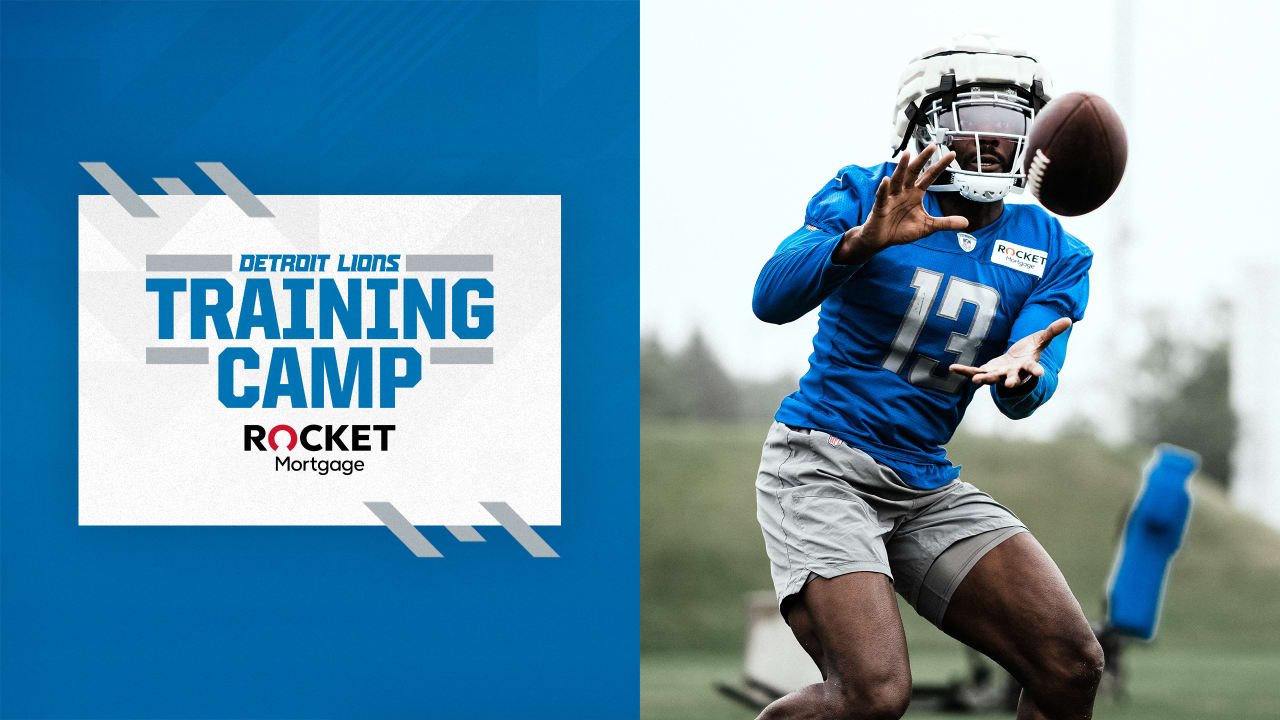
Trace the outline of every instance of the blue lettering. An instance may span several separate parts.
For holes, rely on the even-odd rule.
[[[232,289],[229,282],[222,278],[192,278],[191,283],[191,312],[190,317],[191,339],[206,339],[206,318],[213,321],[216,337],[220,339],[229,339],[233,337],[228,317],[232,304]],[[215,291],[216,299],[212,305],[208,304],[207,290]]]
[[[420,381],[422,374],[422,358],[420,353],[412,348],[393,348],[385,347],[380,350],[380,407],[387,408],[395,407],[395,389],[400,388],[412,388]],[[396,363],[401,359],[406,361],[406,370],[404,375],[396,374]]]
[[[453,316],[452,324],[454,334],[460,339],[481,339],[489,337],[493,331],[493,304],[477,305],[471,307],[470,318],[468,314],[469,292],[476,292],[480,299],[493,299],[493,286],[487,279],[477,278],[464,278],[455,283],[452,290]],[[477,321],[474,326],[469,323],[472,318]]]
[[[315,334],[313,329],[307,325],[307,292],[314,287],[314,280],[307,278],[288,278],[283,280],[283,286],[290,294],[290,325],[283,332],[284,339],[313,339]]]
[[[404,338],[415,340],[418,336],[418,321],[420,317],[430,339],[440,339],[445,337],[446,328],[445,283],[444,278],[432,278],[431,283],[431,298],[429,303],[425,295],[420,281],[415,278],[405,280],[403,303]]]
[[[258,401],[259,391],[256,386],[246,385],[243,394],[237,395],[235,391],[234,379],[235,369],[234,365],[237,360],[243,361],[244,367],[251,370],[259,368],[259,356],[252,348],[230,347],[225,349],[219,354],[218,367],[218,397],[224,406],[230,408],[245,408],[252,407]]]
[[[252,329],[256,327],[262,328],[267,339],[279,339],[280,334],[270,281],[266,279],[248,279],[245,284],[245,291],[242,301],[236,335],[236,339],[249,339],[252,335]]]
[[[374,324],[367,332],[367,339],[394,339],[398,337],[397,329],[392,327],[390,317],[391,291],[399,287],[399,280],[395,278],[371,278],[366,281],[366,286],[374,291]]]
[[[340,380],[335,348],[319,347],[312,350],[312,406],[318,408],[325,407],[325,384],[329,387],[333,408],[350,408],[353,391],[358,389],[358,408],[372,408],[372,382],[373,362],[372,347],[351,348],[348,352],[345,372]]]
[[[272,353],[262,404],[263,408],[275,408],[281,395],[288,395],[292,408],[307,408],[307,400],[297,350],[291,347],[278,347]]]
[[[353,339],[361,339],[361,284],[359,279],[348,279],[347,301],[344,301],[337,288],[336,282],[330,278],[322,278],[320,285],[320,306],[319,311],[320,327],[319,332],[322,339],[333,339],[333,318],[337,316],[346,338]]]
[[[187,279],[175,278],[146,278],[145,287],[147,292],[156,292],[159,304],[158,317],[158,339],[174,339],[174,294],[179,291],[185,291],[187,287]]]

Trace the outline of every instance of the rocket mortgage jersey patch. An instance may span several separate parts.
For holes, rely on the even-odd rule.
[[[1047,262],[1047,252],[1015,244],[1002,240],[996,240],[993,246],[991,262],[1042,278]]]

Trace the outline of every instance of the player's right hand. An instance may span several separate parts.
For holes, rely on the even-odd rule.
[[[960,216],[935,217],[930,215],[923,206],[923,197],[927,189],[955,158],[955,153],[949,151],[927,170],[921,171],[937,148],[930,144],[914,160],[909,152],[904,152],[892,176],[883,178],[876,192],[876,200],[865,223],[846,232],[833,256],[833,260],[842,264],[855,264],[864,262],[885,247],[911,243],[935,232],[943,230],[964,230],[968,225],[968,220]]]

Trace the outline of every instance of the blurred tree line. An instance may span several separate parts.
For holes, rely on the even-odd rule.
[[[1202,456],[1202,473],[1225,485],[1231,476],[1231,452],[1236,436],[1237,422],[1229,401],[1230,347],[1223,333],[1203,333],[1211,339],[1197,343],[1187,342],[1187,327],[1157,313],[1147,318],[1148,344],[1136,363],[1137,373],[1128,391],[1133,440],[1143,445],[1171,443],[1194,450]],[[770,381],[751,381],[734,378],[726,371],[700,331],[695,331],[682,349],[670,350],[653,334],[642,337],[640,365],[640,405],[642,418],[761,422],[772,417],[783,397],[796,390],[798,378],[783,377]],[[1093,434],[1089,422],[1080,422],[1063,428],[1063,435]],[[1228,310],[1223,304],[1206,325],[1225,329]]]
[[[1230,404],[1231,350],[1225,329],[1230,327],[1230,306],[1220,301],[1210,309],[1206,317],[1189,320],[1159,312],[1150,313],[1146,319],[1148,335],[1147,347],[1136,363],[1137,371],[1130,395],[1130,414],[1134,440],[1149,445],[1166,442],[1194,450],[1202,456],[1202,474],[1226,486],[1232,476],[1231,452],[1237,435],[1237,419]]]
[[[771,381],[754,381],[734,379],[722,366],[700,331],[696,330],[682,349],[673,351],[666,348],[655,335],[642,337],[640,365],[640,406],[642,418],[691,419],[730,421],[742,420],[763,422],[772,417],[782,399],[797,388],[798,378],[781,377]]]

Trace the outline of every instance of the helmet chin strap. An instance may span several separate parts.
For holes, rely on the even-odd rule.
[[[931,192],[957,192],[966,199],[978,202],[996,202],[1002,200],[1011,192],[1016,193],[1021,192],[1022,188],[1017,186],[1016,178],[1007,176],[992,176],[961,170],[954,159],[946,172],[950,175],[950,182],[946,184],[935,184],[927,189]],[[932,157],[925,167],[930,167],[937,161]]]
[[[1023,189],[1017,186],[1015,178],[1011,177],[990,176],[949,169],[951,181],[946,184],[936,184],[926,189],[931,192],[957,192],[966,199],[978,202],[994,202],[1002,200],[1010,193],[1019,193]]]
[[[1000,201],[1012,191],[1022,190],[1015,187],[1015,179],[1010,177],[995,177],[959,172],[952,172],[952,187],[968,200],[987,203]]]

